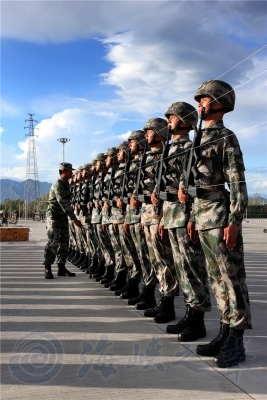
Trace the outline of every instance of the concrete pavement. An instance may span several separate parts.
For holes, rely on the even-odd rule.
[[[208,342],[217,335],[219,327],[219,316],[213,296],[213,310],[206,314],[207,337],[196,342],[179,344],[174,336],[165,333],[165,325],[158,325],[143,316],[143,312],[127,305],[127,300],[122,300],[70,264],[66,267],[77,273],[75,278],[57,277],[54,268],[55,280],[44,280],[42,263],[46,232],[44,223],[29,221],[25,224],[31,227],[30,242],[1,242],[1,280],[2,326],[1,371],[2,379],[1,394],[3,399],[116,399],[120,398],[135,399],[238,399],[267,399],[267,353],[266,346],[267,328],[266,281],[266,248],[267,234],[262,232],[267,226],[267,222],[252,220],[243,223],[247,280],[251,301],[253,329],[245,332],[245,341],[247,360],[238,367],[225,370],[212,368],[212,358],[201,358],[195,354],[196,344]],[[183,316],[186,309],[181,296],[175,299],[177,321]],[[23,220],[19,225],[25,225]]]

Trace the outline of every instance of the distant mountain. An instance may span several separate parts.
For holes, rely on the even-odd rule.
[[[19,199],[23,200],[24,198],[24,185],[25,181],[21,182],[16,181],[8,179],[0,179],[0,203],[3,203],[6,199],[15,200]],[[45,182],[39,182],[40,188],[40,195],[44,195],[44,194],[48,193],[51,187],[51,183]]]

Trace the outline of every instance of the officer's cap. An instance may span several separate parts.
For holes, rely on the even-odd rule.
[[[70,163],[63,162],[59,164],[59,170],[64,171],[62,170],[72,171],[76,169],[72,168],[72,164]]]

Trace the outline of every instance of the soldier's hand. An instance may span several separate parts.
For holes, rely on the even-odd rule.
[[[182,187],[179,187],[178,194],[178,198],[181,203],[186,203],[188,200],[188,195],[184,193],[184,186],[180,186]]]
[[[118,233],[119,232],[118,225],[117,223],[113,223],[113,229],[115,233]]]
[[[166,242],[168,239],[168,231],[166,228],[165,230],[163,225],[159,225],[158,230],[158,232],[162,241],[162,242]]]
[[[138,208],[139,206],[139,201],[137,200],[133,197],[131,197],[130,200],[130,206],[135,207],[133,208]]]
[[[123,224],[123,228],[124,232],[128,235],[130,235],[129,225],[128,224],[124,222]]]
[[[227,250],[233,250],[236,244],[236,241],[239,229],[239,226],[235,224],[231,224],[224,228],[224,237],[225,243]]]
[[[151,199],[153,205],[157,206],[159,203],[159,201],[157,197],[156,192],[152,192]]]
[[[73,220],[73,223],[80,228],[83,228],[83,226],[80,220],[76,219],[77,220]]]
[[[195,228],[195,222],[188,222],[187,227],[187,232],[189,236],[191,241],[194,243],[196,243],[198,239],[198,232]]]
[[[123,208],[124,204],[121,199],[118,199],[116,205],[117,203],[117,207],[119,208]]]
[[[110,208],[109,204],[106,202],[105,202],[103,207],[105,211],[106,209],[108,211]]]

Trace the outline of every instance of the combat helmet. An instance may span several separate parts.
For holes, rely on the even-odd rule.
[[[120,142],[116,149],[118,150],[116,151],[120,150],[124,150],[124,151],[129,158],[130,154],[130,150],[128,141],[124,141]]]
[[[190,126],[191,127],[197,125],[198,119],[198,114],[196,109],[190,104],[186,102],[176,102],[171,104],[171,105],[165,113],[166,118],[168,119],[170,115],[175,115],[179,117],[182,122]]]
[[[168,137],[168,133],[167,122],[165,119],[161,118],[153,118],[149,119],[143,128],[144,131],[149,130],[154,130],[154,132],[165,139],[169,138]]]
[[[144,144],[146,140],[145,135],[145,131],[143,130],[135,130],[129,135],[128,140],[135,140],[137,141],[139,145],[144,147]]]
[[[105,162],[105,154],[103,153],[99,153],[95,158],[94,160],[95,162],[98,161],[103,162],[101,163]]]
[[[205,96],[210,97],[223,106],[225,110],[225,112],[229,112],[234,110],[235,102],[235,93],[232,87],[227,83],[223,81],[219,80],[211,80],[205,82],[201,84],[194,96],[195,100],[198,102],[200,101],[201,97]]]
[[[85,171],[89,172],[91,167],[92,167],[93,163],[93,162],[89,163],[84,163],[86,164],[82,165],[81,169],[83,170],[87,170]]]
[[[108,148],[104,154],[106,155],[104,156],[110,156],[115,157],[117,154],[117,148],[115,147],[110,147],[112,148]]]

